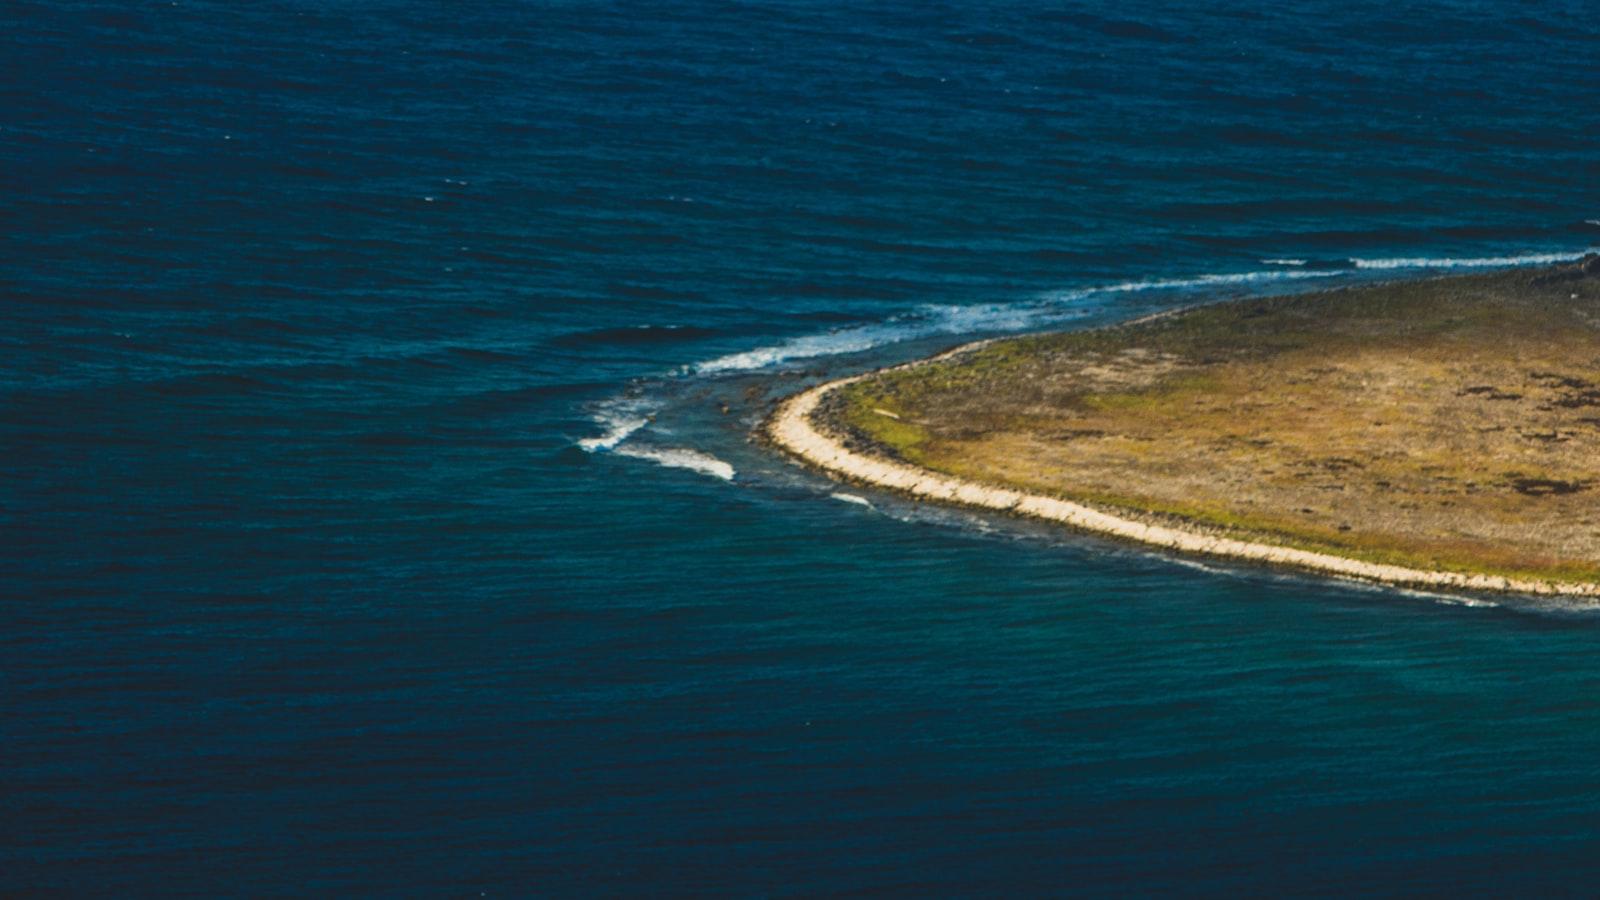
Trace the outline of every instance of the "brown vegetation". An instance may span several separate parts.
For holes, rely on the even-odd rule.
[[[1571,581],[1600,581],[1600,279],[1580,265],[1438,279],[1212,305],[1116,328],[1003,340],[936,362],[880,373],[831,393],[815,417],[850,446],[962,478],[1169,520],[1251,540],[1418,568]]]

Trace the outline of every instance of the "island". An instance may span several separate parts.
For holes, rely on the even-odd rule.
[[[1297,295],[1245,298],[1182,309],[1100,329],[1032,335],[973,343],[921,361],[819,385],[781,402],[760,428],[770,442],[834,477],[929,500],[1004,511],[1192,555],[1216,556],[1412,587],[1600,597],[1600,254],[1570,264],[1358,286]]]

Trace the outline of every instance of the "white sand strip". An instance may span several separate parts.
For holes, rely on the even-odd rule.
[[[1072,527],[1189,554],[1245,560],[1401,586],[1535,594],[1600,597],[1600,584],[1571,584],[1417,569],[1365,562],[1329,554],[1231,539],[1128,519],[1070,501],[972,483],[911,466],[854,452],[814,427],[810,416],[825,395],[865,376],[858,376],[822,384],[785,400],[763,426],[773,443],[812,465],[834,475],[921,498],[1000,511],[1063,523]],[[974,348],[973,344],[941,355],[941,359]]]

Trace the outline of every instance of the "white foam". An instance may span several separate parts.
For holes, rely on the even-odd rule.
[[[1267,258],[1260,260],[1261,263],[1271,265],[1296,266],[1304,266],[1308,264],[1309,260],[1301,258]]]
[[[928,306],[881,322],[792,338],[781,343],[727,355],[685,367],[688,373],[704,375],[756,370],[796,360],[862,352],[895,343],[944,335],[1023,330],[1080,317],[1087,312],[1064,305],[1096,295],[1249,283],[1264,281],[1333,277],[1341,273],[1334,271],[1276,271],[1202,275],[1190,278],[1135,281],[1057,292],[1040,302],[967,306]]]
[[[873,505],[867,499],[856,495],[843,493],[830,493],[830,497],[839,501],[869,508],[873,508]]]
[[[630,444],[614,449],[617,455],[653,461],[663,466],[689,470],[730,482],[735,476],[735,471],[731,465],[709,454],[686,448],[663,448],[637,444]]]
[[[1498,602],[1479,596],[1455,594],[1354,580],[1347,580],[1346,585],[1353,589],[1369,593],[1396,594],[1412,598],[1427,600],[1445,605],[1484,608],[1494,608],[1502,605]]]
[[[1524,254],[1509,256],[1459,258],[1408,257],[1404,258],[1351,258],[1357,269],[1450,268],[1500,267],[1511,266],[1549,264],[1580,259],[1590,251]]]
[[[1240,575],[1236,571],[1206,564],[1190,559],[1178,557],[1172,557],[1168,561],[1179,566],[1196,570],[1212,575],[1235,576]]]
[[[1501,604],[1487,599],[1462,595],[1452,595],[1402,588],[1397,591],[1402,595],[1415,598],[1428,600],[1445,605],[1460,606],[1476,608],[1498,608]]]
[[[1600,227],[1600,219],[1587,219],[1583,221],[1589,225]]]
[[[700,374],[711,374],[758,369],[795,359],[844,354],[863,351],[880,345],[913,338],[916,330],[908,327],[897,327],[886,323],[794,338],[779,344],[726,355],[691,366],[693,371]]]
[[[1088,289],[1087,294],[1102,293],[1120,293],[1255,283],[1264,281],[1291,280],[1334,277],[1342,273],[1335,271],[1290,271],[1274,270],[1238,273],[1210,274],[1187,278],[1134,281]]]
[[[580,440],[577,445],[588,453],[614,449],[623,441],[648,423],[650,414],[654,411],[653,406],[641,398],[620,397],[609,400],[596,407],[593,416],[594,422],[605,430],[601,435]]]
[[[697,374],[715,374],[760,369],[795,360],[862,352],[890,344],[947,334],[960,334],[987,331],[1020,330],[1053,321],[1063,321],[1083,315],[1081,311],[1064,309],[1054,303],[990,304],[971,306],[928,306],[881,322],[796,337],[777,344],[727,355],[689,366],[688,371]]]

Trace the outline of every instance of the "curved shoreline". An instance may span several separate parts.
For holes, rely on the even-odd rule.
[[[824,396],[873,372],[821,384],[783,400],[760,429],[774,444],[804,462],[831,475],[923,499],[992,510],[1049,521],[1182,554],[1234,559],[1409,588],[1443,588],[1469,591],[1600,598],[1600,584],[1562,583],[1419,569],[1366,562],[1336,555],[1228,538],[1163,525],[1149,524],[1070,501],[1005,488],[991,487],[854,451],[814,427],[810,416]],[[960,354],[989,342],[985,340],[905,365],[912,366]]]

